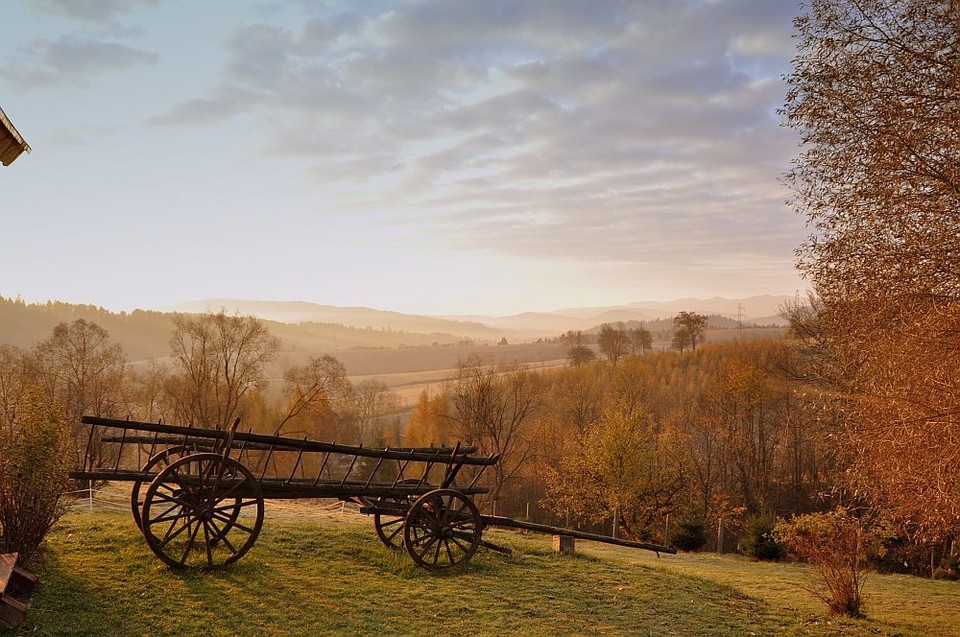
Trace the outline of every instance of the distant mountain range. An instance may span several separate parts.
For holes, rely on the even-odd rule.
[[[181,312],[202,312],[223,310],[257,316],[263,319],[287,323],[334,323],[362,329],[395,330],[425,334],[452,334],[474,339],[486,340],[504,337],[514,341],[556,336],[570,330],[589,330],[605,323],[645,322],[671,318],[682,310],[720,316],[734,320],[740,319],[744,325],[786,325],[779,315],[781,306],[795,297],[787,295],[760,295],[738,300],[716,297],[709,299],[684,298],[673,301],[642,301],[619,306],[567,308],[550,312],[527,312],[510,316],[428,316],[373,309],[365,307],[342,307],[297,301],[257,301],[233,299],[211,299],[182,303],[168,309]]]
[[[680,310],[695,311],[709,316],[710,340],[746,337],[751,333],[768,334],[782,330],[746,329],[752,326],[783,325],[776,313],[780,305],[792,297],[762,296],[739,301],[726,299],[684,299],[672,302],[642,302],[621,306],[597,308],[569,308],[552,312],[532,312],[503,317],[478,316],[438,317],[407,314],[360,307],[346,308],[302,302],[247,301],[231,299],[214,299],[181,304],[165,312],[138,310],[117,313],[95,306],[60,302],[30,303],[0,296],[0,344],[29,348],[49,337],[56,324],[84,319],[107,329],[112,341],[122,345],[130,361],[168,357],[173,312],[202,312],[223,310],[261,317],[271,332],[282,340],[285,357],[304,356],[318,352],[392,351],[410,366],[415,347],[445,352],[452,361],[471,347],[483,348],[508,342],[508,347],[490,347],[510,360],[545,360],[545,353],[527,351],[538,339],[551,340],[571,329],[593,334],[605,323],[622,323],[629,328],[644,324],[664,346],[669,346],[672,330],[671,318]],[[371,366],[354,361],[350,369],[361,370]],[[743,322],[736,321],[739,306]]]

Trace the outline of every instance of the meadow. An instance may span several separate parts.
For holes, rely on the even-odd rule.
[[[100,509],[70,511],[50,534],[42,563],[34,567],[41,578],[42,590],[34,599],[24,634],[129,636],[156,635],[581,635],[960,635],[954,613],[960,606],[960,583],[876,574],[867,583],[867,619],[843,620],[827,616],[825,609],[804,586],[811,573],[807,566],[753,562],[743,557],[696,554],[669,556],[579,541],[577,556],[553,554],[550,536],[491,530],[484,535],[515,550],[511,557],[482,550],[466,567],[451,573],[433,574],[416,568],[405,554],[381,546],[368,519],[352,513],[323,513],[317,505],[270,503],[263,531],[255,547],[240,562],[225,570],[207,573],[179,573],[166,568],[150,553],[127,513]]]

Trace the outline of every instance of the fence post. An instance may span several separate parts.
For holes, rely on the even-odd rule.
[[[92,512],[93,508],[93,488],[92,483],[88,485],[88,498],[89,508]]]

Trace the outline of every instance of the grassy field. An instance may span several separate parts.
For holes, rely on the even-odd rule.
[[[960,584],[891,576],[874,576],[868,583],[868,620],[838,620],[824,615],[824,607],[800,586],[809,572],[802,566],[761,564],[733,557],[679,555],[659,558],[650,553],[582,542],[577,557],[553,555],[548,536],[490,531],[489,537],[516,550],[511,558],[482,551],[465,568],[450,574],[433,574],[416,569],[404,554],[385,549],[376,538],[370,521],[360,516],[309,513],[299,507],[271,508],[258,543],[241,562],[221,572],[181,574],[168,569],[152,556],[127,514],[99,510],[70,512],[51,534],[44,562],[35,567],[43,583],[29,614],[28,634],[125,636],[164,635],[820,635],[960,635],[955,611],[960,607]]]

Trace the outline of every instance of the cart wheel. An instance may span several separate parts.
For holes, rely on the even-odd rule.
[[[468,561],[480,546],[483,524],[479,511],[473,501],[457,490],[451,489],[437,489],[426,494],[416,500],[407,514],[404,525],[404,546],[411,557],[418,565],[429,570],[444,570]]]
[[[378,498],[375,502],[376,507],[387,509],[396,509],[396,513],[374,513],[375,530],[382,543],[390,549],[401,549],[403,538],[402,534],[406,513],[409,509],[408,498]]]
[[[389,548],[398,550],[403,548],[403,525],[411,504],[417,497],[400,497],[378,497],[374,502],[374,507],[389,510],[389,513],[374,513],[375,530],[382,543]],[[407,479],[400,481],[400,485],[421,484],[419,479]]]
[[[253,474],[244,466],[235,460],[212,453],[197,453],[178,459],[161,471],[146,490],[142,513],[143,533],[150,548],[165,563],[175,568],[189,568],[208,569],[228,565],[242,557],[254,544],[262,526],[264,511],[264,503],[261,488]]]
[[[166,449],[152,456],[144,465],[141,470],[145,475],[156,470],[161,470],[179,458],[196,452],[196,448],[192,445],[178,445]],[[134,480],[131,492],[131,508],[135,524],[142,532],[142,521],[141,512],[144,503],[140,493],[146,480]]]

